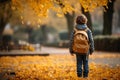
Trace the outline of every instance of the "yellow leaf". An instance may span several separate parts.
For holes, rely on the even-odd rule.
[[[63,17],[63,14],[57,13],[58,18],[59,17]]]

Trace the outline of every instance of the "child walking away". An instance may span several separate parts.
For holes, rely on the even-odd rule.
[[[76,26],[75,26],[73,31],[72,32],[70,39],[70,45],[69,49],[72,56],[74,54],[76,55],[77,65],[77,75],[78,77],[82,77],[82,75],[85,79],[86,78],[88,77],[89,69],[88,61],[89,57],[89,53],[91,56],[94,50],[94,43],[92,34],[91,30],[87,27],[86,22],[87,24],[87,19],[85,15],[82,14],[76,18]],[[83,65],[83,69],[82,67]]]

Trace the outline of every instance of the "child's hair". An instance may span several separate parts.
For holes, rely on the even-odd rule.
[[[85,15],[81,14],[80,16],[77,16],[76,21],[77,24],[86,24],[87,23],[87,19]]]

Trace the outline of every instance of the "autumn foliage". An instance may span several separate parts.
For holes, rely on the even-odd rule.
[[[12,80],[85,80],[82,78],[78,78],[76,74],[76,59],[74,55],[74,57],[67,54],[65,55],[60,54],[58,55],[52,54],[49,56],[26,56],[6,57],[0,57],[0,73],[5,73],[3,77]],[[96,64],[95,62],[91,62],[90,65],[90,71],[88,79],[91,80],[119,80],[120,76],[120,67],[117,63],[116,66],[112,67],[108,65]],[[96,56],[92,56],[91,59],[99,58],[103,59],[104,58],[113,58],[120,57],[119,55],[99,55],[101,56],[94,55]],[[12,74],[14,71],[14,76],[11,76],[11,72]]]
[[[51,10],[52,10],[56,12],[56,15],[60,17],[67,13],[71,13],[71,15],[73,11],[76,12],[80,11],[80,7],[82,6],[83,7],[85,11],[92,11],[96,8],[102,6],[107,6],[108,1],[111,1],[109,0],[12,0],[12,9],[15,10],[19,11],[20,13],[24,13],[25,8],[27,7],[30,8],[26,10],[28,10],[31,9],[34,13],[36,15],[39,17],[38,22],[39,23],[41,22],[41,18],[43,17],[47,17],[50,9]],[[24,15],[23,17],[20,19],[23,19]]]

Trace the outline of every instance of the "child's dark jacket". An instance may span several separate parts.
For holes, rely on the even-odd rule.
[[[94,50],[94,42],[91,30],[89,29],[88,28],[87,32],[89,40],[90,48],[88,52],[88,54],[92,54]],[[74,53],[72,49],[73,42],[74,38],[74,32],[75,34],[74,30],[73,30],[70,37],[70,41],[69,50],[72,55]],[[86,24],[82,24],[82,25],[77,24],[75,27],[76,29],[80,30],[84,30],[88,27],[87,26]]]

